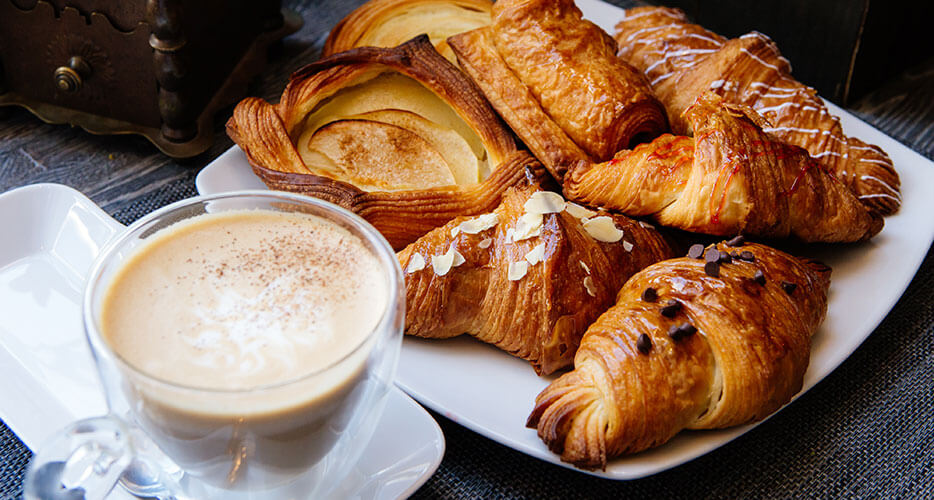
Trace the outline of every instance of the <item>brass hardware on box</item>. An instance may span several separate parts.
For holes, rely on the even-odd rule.
[[[91,72],[90,66],[79,56],[74,56],[69,59],[67,65],[58,67],[54,73],[55,83],[60,90],[67,92],[74,92],[80,89],[84,80],[90,76]]]

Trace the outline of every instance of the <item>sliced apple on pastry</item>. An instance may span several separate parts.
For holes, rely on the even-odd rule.
[[[250,97],[240,102],[227,126],[228,134],[242,147],[255,173],[272,189],[293,191],[325,199],[356,212],[380,230],[395,248],[400,248],[456,216],[480,215],[496,208],[504,190],[530,181],[544,182],[547,172],[528,152],[519,149],[513,136],[475,84],[435,49],[424,34],[394,48],[360,47],[328,57],[294,72],[277,105]]]
[[[443,156],[430,143],[417,133],[403,127],[374,120],[350,119],[332,122],[317,130],[307,142],[306,148],[325,157],[342,171],[342,178],[363,189],[387,191],[409,189],[423,189],[455,184],[455,179]],[[303,154],[303,160],[310,166],[315,157]]]

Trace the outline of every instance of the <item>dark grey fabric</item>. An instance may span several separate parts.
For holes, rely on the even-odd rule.
[[[829,377],[761,426],[716,451],[674,469],[640,480],[621,482],[600,479],[542,462],[482,437],[434,413],[447,439],[447,453],[437,473],[415,494],[415,498],[841,498],[934,498],[934,266],[934,256],[930,253],[906,293],[868,340]],[[67,127],[45,125],[25,112],[0,108],[0,171],[0,190],[42,180],[67,183],[80,189],[125,224],[163,205],[195,194],[194,178],[198,171],[231,144],[223,133],[224,115],[216,120],[217,141],[210,151],[192,160],[178,161],[163,157],[141,139],[129,137],[95,137]],[[850,109],[858,116],[931,159],[934,153],[934,59],[897,78]],[[336,0],[294,2],[285,2],[304,15],[306,26],[274,50],[268,70],[251,88],[252,94],[275,100],[291,71],[317,57],[325,31],[359,3]],[[0,500],[20,496],[22,477],[30,453],[5,425],[0,425]],[[612,1],[625,7],[632,1]]]

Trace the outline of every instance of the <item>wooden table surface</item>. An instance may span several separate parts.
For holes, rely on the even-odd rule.
[[[47,125],[19,107],[2,107],[0,111],[0,192],[23,185],[40,182],[56,182],[71,186],[83,192],[121,222],[128,223],[138,214],[195,193],[194,180],[198,171],[233,144],[223,131],[223,125],[230,113],[230,108],[223,110],[215,120],[215,143],[208,151],[194,158],[179,161],[165,156],[143,138],[132,136],[96,136],[66,125]],[[934,158],[934,62],[934,58],[901,75],[892,75],[886,84],[849,108],[851,112],[928,158]],[[530,461],[522,467],[538,468],[533,474],[580,478],[584,476],[559,469],[506,450],[436,414],[448,438],[448,452],[440,470],[417,495],[425,497],[525,497],[538,494],[534,488],[523,489],[520,484],[538,476],[528,477],[516,486],[507,473],[471,469],[471,449],[486,453],[504,453],[509,461]],[[275,101],[289,75],[294,69],[317,58],[326,30],[362,1],[328,0],[316,2],[295,0],[284,2],[303,15],[306,24],[300,31],[272,49],[268,69],[249,89],[250,94]],[[907,293],[932,297],[931,290],[914,287]],[[0,468],[2,474],[22,474],[21,467]],[[929,466],[928,472],[920,477],[924,481],[932,478]],[[829,487],[813,491],[821,492],[841,491]],[[16,492],[0,490],[0,498]],[[472,488],[460,487],[472,483]],[[599,491],[614,491],[608,487]],[[930,454],[931,446],[923,452]]]

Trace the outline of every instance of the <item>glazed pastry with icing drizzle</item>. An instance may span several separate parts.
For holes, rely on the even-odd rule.
[[[888,155],[878,147],[845,135],[838,118],[830,113],[814,89],[795,80],[791,75],[791,65],[769,38],[759,32],[752,32],[735,39],[727,39],[688,21],[683,11],[662,7],[638,7],[626,11],[625,17],[615,28],[620,58],[645,72],[660,100],[665,104],[674,134],[688,134],[691,125],[680,117],[699,94],[712,89],[728,102],[750,106],[767,119],[770,124],[763,129],[779,139],[804,148],[848,187],[865,204],[885,216],[896,212],[901,203],[899,178]]]
[[[585,468],[604,468],[608,459],[662,445],[684,429],[715,429],[745,424],[762,419],[777,410],[800,391],[809,360],[811,339],[826,314],[830,270],[821,264],[805,261],[763,245],[749,244],[737,249],[721,243],[712,251],[726,253],[747,252],[752,261],[736,259],[720,265],[719,277],[709,276],[704,260],[684,257],[657,263],[634,275],[621,290],[616,303],[587,329],[574,360],[574,370],[561,376],[538,395],[528,421],[548,447],[563,460]]]
[[[466,333],[530,362],[538,374],[548,374],[569,366],[585,329],[614,302],[614,297],[627,278],[642,268],[672,255],[672,250],[664,238],[652,228],[624,217],[601,214],[565,201],[559,194],[531,187],[508,190],[500,206],[491,213],[475,217],[459,217],[427,234],[397,254],[405,276],[406,299],[405,334],[428,338],[450,338]]]
[[[716,93],[704,92],[682,117],[694,129],[694,137],[664,135],[652,142],[619,152],[613,160],[599,164],[582,162],[570,167],[564,183],[565,194],[574,201],[621,211],[630,216],[650,216],[661,224],[689,231],[722,236],[742,234],[773,238],[793,237],[808,242],[852,242],[870,238],[881,230],[884,219],[856,199],[850,191],[802,148],[784,143],[763,132],[764,120],[749,107],[725,103]]]
[[[667,130],[665,113],[641,72],[615,57],[616,45],[612,38],[596,25],[584,19],[572,0],[499,0],[493,4],[491,26],[453,36],[448,41],[462,68],[478,85],[499,113],[539,160],[560,180],[566,165],[578,160],[604,161],[617,151],[639,141],[653,138]]]

